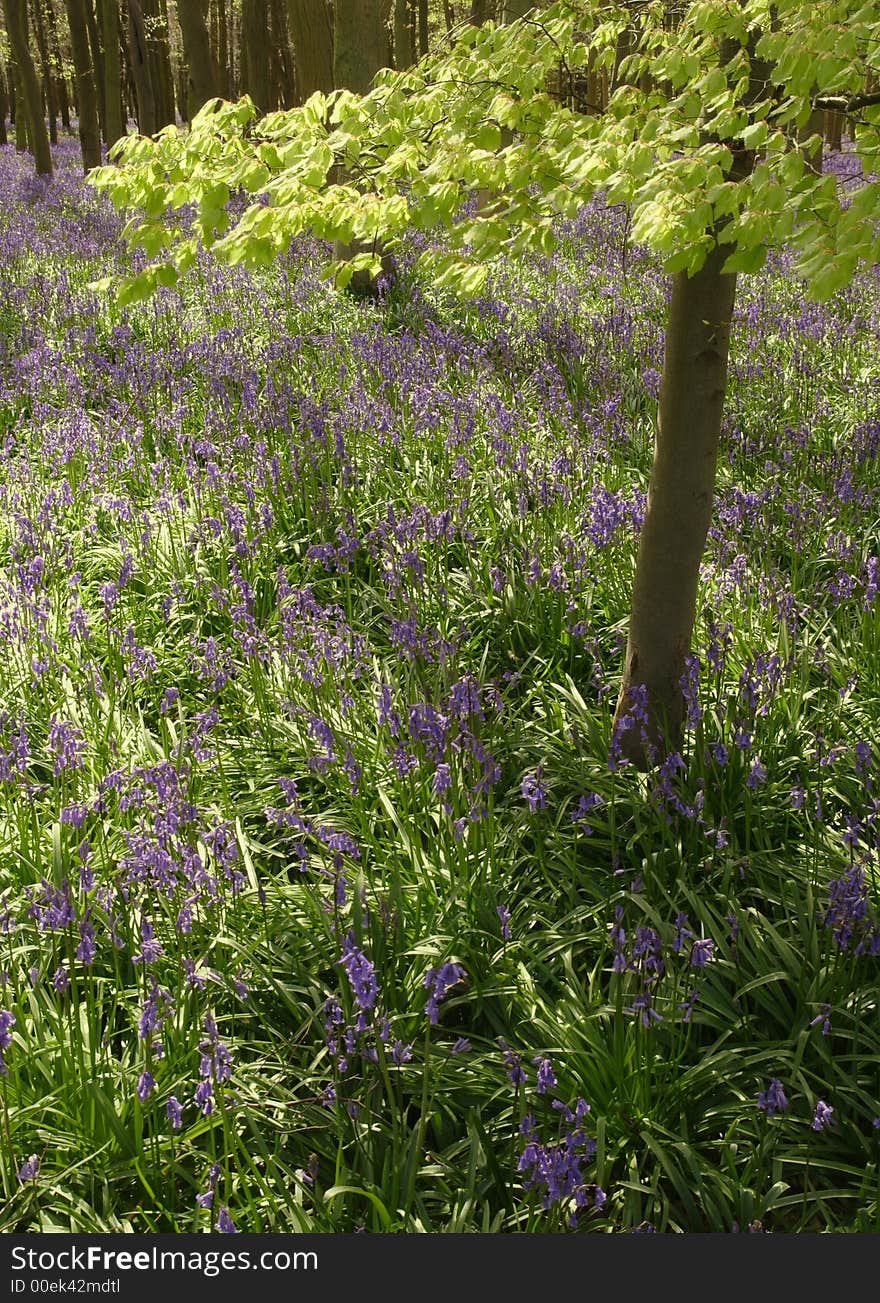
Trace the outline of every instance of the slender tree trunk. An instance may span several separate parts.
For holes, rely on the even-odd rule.
[[[120,32],[118,0],[99,0],[104,52],[105,143],[109,147],[125,134],[125,122],[123,113],[121,83]]]
[[[274,44],[279,57],[277,62],[278,84],[277,104],[283,108],[292,107],[296,102],[296,75],[287,7],[284,0],[270,0],[271,19],[272,31],[275,38]]]
[[[409,0],[395,0],[394,13],[394,51],[395,67],[399,70],[403,70],[411,66],[414,60],[411,36],[411,10]]]
[[[104,98],[104,57],[98,27],[94,5],[94,0],[84,0],[83,7],[88,35],[88,42],[91,53],[97,113],[102,137],[106,138],[106,124]]]
[[[418,0],[419,56],[423,56],[428,53],[429,39],[429,19],[428,0]]]
[[[652,748],[661,755],[678,746],[685,709],[681,681],[691,644],[700,567],[712,511],[716,466],[727,377],[731,322],[737,277],[720,271],[731,250],[720,245],[711,252],[703,268],[691,278],[684,273],[675,276],[668,318],[658,428],[645,517],[640,537],[623,682],[614,724],[623,754],[638,767],[647,768],[654,758]],[[641,722],[637,704],[640,690],[647,689],[647,719]],[[624,720],[632,710],[637,719],[627,728]]]
[[[386,8],[382,0],[336,0],[334,40],[334,80],[337,88],[346,88],[360,94],[367,92],[377,71],[383,66],[387,51],[384,17]],[[358,254],[375,250],[381,257],[381,247],[358,239],[348,246],[337,242],[335,253],[340,260],[346,260]],[[357,271],[350,283],[350,291],[357,296],[369,296],[375,293],[375,281],[367,272]]]
[[[177,0],[177,12],[180,25],[187,70],[187,103],[190,120],[207,101],[220,95],[219,74],[212,57],[207,26],[201,0]]]
[[[28,40],[27,11],[25,0],[2,0],[7,34],[16,67],[16,81],[21,97],[23,111],[20,115],[27,123],[27,134],[34,157],[37,175],[52,175],[52,163],[49,138],[46,123],[43,117],[39,82],[30,52]],[[17,109],[17,131],[19,113]]]
[[[52,0],[47,0],[45,11],[48,41],[51,53],[51,59],[62,126],[65,131],[69,133],[71,129],[70,110],[68,93],[61,54],[56,11]]]
[[[487,7],[487,0],[472,0],[470,21],[472,25],[479,26],[483,25],[487,20],[488,16]]]
[[[3,63],[2,57],[0,57],[0,146],[6,146],[8,142],[7,130],[6,123],[8,111],[7,76],[5,67]]]
[[[302,103],[317,91],[327,93],[334,88],[334,39],[332,18],[326,0],[287,0],[288,13],[293,43],[296,74],[297,99]]]
[[[37,45],[39,54],[45,99],[49,122],[49,135],[51,144],[57,144],[57,109],[55,87],[51,69],[43,10],[43,0],[33,0],[32,8]]]
[[[831,109],[825,116],[824,132],[829,151],[838,153],[842,147],[842,138],[844,115]]]
[[[101,164],[101,143],[94,72],[87,30],[86,9],[87,0],[65,0],[70,30],[72,54],[76,78],[79,133],[84,171],[87,172]]]
[[[216,0],[217,20],[217,57],[219,69],[221,92],[228,99],[233,93],[233,85],[232,72],[228,55],[228,28],[226,0]]]
[[[131,71],[136,93],[138,130],[143,135],[154,135],[158,129],[155,97],[148,58],[143,13],[138,0],[127,0],[128,8],[128,42]]]
[[[534,6],[534,0],[504,0],[502,7],[502,22],[506,25],[511,23],[525,16]]]
[[[13,77],[13,93],[15,140],[16,151],[20,153],[27,153],[30,147],[27,116],[23,99],[17,66],[12,65]]]

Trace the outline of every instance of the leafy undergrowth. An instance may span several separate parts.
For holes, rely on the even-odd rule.
[[[499,270],[486,297],[465,307],[437,297],[404,266],[379,304],[335,297],[317,276],[318,250],[303,243],[278,267],[255,278],[205,262],[182,291],[122,312],[87,286],[125,263],[115,216],[83,187],[68,143],[55,182],[36,184],[12,149],[0,150],[0,998],[2,1230],[181,1231],[850,1231],[879,1230],[880,1046],[877,903],[880,640],[876,616],[880,538],[880,277],[865,276],[829,307],[806,305],[781,260],[742,286],[716,512],[704,569],[684,753],[646,777],[609,764],[610,726],[656,415],[666,285],[614,212],[586,210],[552,258]]]

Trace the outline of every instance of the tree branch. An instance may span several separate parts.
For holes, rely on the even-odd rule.
[[[880,105],[880,91],[856,95],[851,97],[841,96],[821,96],[814,100],[814,107],[818,109],[831,110],[847,114],[852,114],[864,108]]]

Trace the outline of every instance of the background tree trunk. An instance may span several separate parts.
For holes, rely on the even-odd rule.
[[[16,113],[17,138],[20,118],[22,127],[27,123],[27,135],[34,157],[37,175],[51,175],[53,171],[49,138],[43,114],[39,81],[29,50],[26,0],[3,0],[3,10],[12,56],[15,62],[15,77],[20,100]]]
[[[106,138],[106,123],[104,99],[104,56],[94,6],[96,0],[84,0],[83,7],[88,35],[88,39],[91,55],[97,112],[102,137]]]
[[[0,57],[0,146],[5,146],[8,142],[6,122],[9,108],[9,102],[7,88],[7,74],[1,55]]]
[[[71,126],[68,91],[64,74],[64,67],[61,56],[57,17],[54,6],[51,0],[47,0],[45,14],[47,25],[47,33],[51,54],[53,70],[62,126],[66,132],[70,132]]]
[[[143,13],[138,0],[127,0],[128,10],[128,43],[131,72],[134,84],[137,103],[137,122],[139,132],[144,135],[153,135],[158,129],[155,98],[147,52]]]
[[[411,10],[409,0],[395,0],[394,9],[394,57],[395,67],[399,70],[403,70],[411,66],[414,61],[413,49],[411,35],[412,31]]]
[[[122,104],[120,43],[120,30],[118,0],[99,0],[100,16],[104,47],[104,64],[105,142],[108,148],[125,134],[125,123]]]
[[[296,90],[298,102],[303,102],[317,91],[328,93],[334,87],[334,47],[333,24],[326,0],[288,0],[288,13],[293,43],[296,77]]]
[[[87,32],[85,7],[89,0],[65,0],[69,23],[73,60],[76,76],[79,134],[84,172],[101,165],[101,144],[94,71]]]
[[[242,72],[241,79],[242,91],[248,93],[260,112],[264,113],[270,108],[271,92],[270,64],[267,48],[268,10],[267,0],[242,0],[241,64]]]
[[[418,0],[418,23],[419,37],[418,44],[420,57],[424,56],[428,51],[429,39],[429,15],[428,0]]]
[[[177,0],[177,12],[180,25],[187,71],[187,107],[190,120],[207,101],[220,95],[220,80],[211,52],[207,26],[201,0]]]
[[[334,38],[334,83],[337,88],[343,87],[361,95],[367,92],[375,74],[385,63],[387,48],[384,20],[385,5],[382,0],[336,0]]]
[[[33,0],[32,9],[37,46],[39,54],[45,101],[48,116],[50,144],[57,144],[57,108],[55,87],[49,54],[43,10],[43,0]]]

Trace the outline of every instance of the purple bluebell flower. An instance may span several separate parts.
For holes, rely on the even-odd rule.
[[[345,969],[358,1007],[362,1010],[370,1010],[375,1007],[378,994],[378,984],[374,967],[372,963],[357,946],[353,932],[349,932],[344,941],[342,958],[339,962]]]
[[[831,1021],[830,1017],[831,1011],[831,1005],[827,1003],[823,1004],[820,1012],[808,1023],[811,1028],[821,1025],[822,1035],[825,1036],[829,1035],[831,1028]]]
[[[40,1159],[36,1154],[32,1154],[21,1166],[17,1173],[17,1178],[21,1184],[31,1181],[35,1181],[38,1176],[41,1163]]]
[[[166,1115],[173,1129],[180,1129],[182,1125],[182,1107],[176,1096],[171,1096],[168,1100],[166,1106]]]
[[[430,1022],[435,1025],[438,1020],[438,1007],[450,989],[464,979],[467,975],[463,967],[459,964],[447,961],[438,968],[431,968],[426,975],[424,981],[424,986],[430,992],[426,1007],[426,1011]]]
[[[532,1060],[537,1067],[537,1094],[547,1094],[558,1085],[557,1079],[550,1059],[538,1056]]]
[[[141,1103],[145,1103],[149,1099],[156,1084],[155,1079],[149,1070],[145,1070],[139,1077],[136,1090],[137,1096]]]
[[[690,958],[690,966],[693,968],[703,968],[713,957],[715,946],[714,940],[706,938],[701,939],[695,939],[692,944]]]
[[[523,797],[527,803],[531,814],[547,808],[547,790],[542,781],[542,772],[540,767],[533,773],[526,774],[522,780],[521,791]]]
[[[787,1111],[789,1107],[789,1102],[781,1083],[778,1079],[772,1078],[766,1091],[760,1092],[758,1096],[757,1107],[766,1112],[767,1116],[771,1117],[778,1113]]]
[[[499,918],[501,925],[501,936],[504,941],[509,941],[511,938],[511,932],[509,924],[510,916],[510,912],[509,908],[503,905],[496,906],[496,912]]]
[[[812,1129],[818,1132],[822,1131],[832,1124],[834,1109],[821,1099],[818,1099],[816,1104],[814,1117],[811,1125]]]
[[[238,1229],[229,1213],[226,1207],[220,1209],[217,1220],[217,1224],[216,1228],[219,1233],[230,1234],[238,1233]]]

